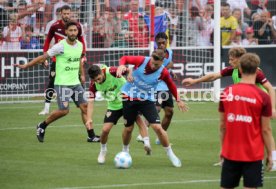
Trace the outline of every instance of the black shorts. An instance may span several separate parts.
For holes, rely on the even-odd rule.
[[[162,108],[169,107],[173,108],[174,106],[173,99],[172,95],[170,91],[158,91],[156,95],[156,106],[160,106]]]
[[[155,106],[155,103],[151,101],[143,101],[133,100],[135,101],[124,100],[123,103],[123,114],[125,127],[127,127],[133,125],[136,120],[138,114],[141,113],[147,120],[150,124],[155,123],[160,123],[160,118]]]
[[[107,109],[104,119],[104,123],[113,123],[115,125],[117,124],[118,120],[122,117],[123,113],[123,109],[117,110],[113,110]]]
[[[248,162],[233,161],[225,159],[222,166],[221,179],[221,187],[228,188],[233,188],[239,186],[240,178],[243,177],[243,181],[244,187],[255,188],[264,186],[263,185],[263,165],[261,159],[260,161]]]

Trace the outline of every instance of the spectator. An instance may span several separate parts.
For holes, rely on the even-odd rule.
[[[3,28],[8,25],[8,16],[9,18],[8,12],[5,8],[4,6],[5,2],[4,1],[0,1],[0,30],[1,32]]]
[[[247,4],[246,0],[227,0],[227,2],[230,6],[231,9],[234,13],[234,9],[240,9],[241,11],[241,17],[242,19],[240,20],[244,21],[243,16],[244,18],[244,13],[245,13],[249,16],[251,15],[251,11]]]
[[[222,3],[221,6],[222,16],[220,20],[221,34],[221,42],[223,46],[226,45],[230,45],[232,41],[235,37],[235,33],[238,26],[238,22],[237,22],[236,18],[231,15],[230,5],[227,3]]]
[[[267,7],[266,9],[268,2],[268,0],[251,0],[252,7],[252,11],[255,12],[260,13],[264,11],[267,11]]]
[[[204,10],[205,5],[208,3],[208,0],[189,0],[189,10],[193,9],[191,8],[193,7],[197,7],[199,11],[202,10]]]
[[[203,19],[199,14],[199,9],[196,7],[191,7],[190,12],[190,16],[188,26],[188,45],[193,45],[191,46],[199,45],[198,39],[200,39],[200,34],[203,30]]]
[[[258,40],[255,38],[254,37],[254,31],[252,27],[248,27],[245,32],[246,38],[242,40],[242,45],[256,45],[258,44]]]
[[[243,23],[242,16],[242,12],[240,8],[235,8],[232,12],[232,14],[236,19],[238,23],[238,30],[239,28],[242,32],[242,38],[245,38],[245,31],[248,26],[248,24],[244,22]]]
[[[259,44],[271,44],[276,37],[276,31],[273,26],[272,23],[272,19],[268,17],[269,13],[267,12],[262,12],[261,15],[261,17],[259,21],[254,22],[253,27],[253,28],[255,32],[255,36],[258,40]]]
[[[139,22],[139,16],[141,16],[138,12],[139,4],[137,0],[131,0],[130,3],[130,10],[124,17],[129,23],[129,28],[130,34],[129,43],[130,47],[139,47],[144,46],[144,44],[140,44],[140,42],[143,43],[143,39],[138,38],[144,35],[139,34],[139,32],[141,29],[147,33],[148,33],[146,24],[140,20]]]
[[[166,12],[167,16],[168,16],[169,24],[169,37],[170,47],[176,47],[176,31],[178,23],[179,18],[177,14],[177,8],[175,4],[172,4],[170,7],[168,12]]]
[[[147,26],[145,24],[143,16],[139,16],[138,27],[138,33],[137,31],[136,35],[138,39],[138,47],[148,47],[149,45],[149,32]]]
[[[114,10],[112,8],[106,7],[105,10],[104,16],[104,20],[102,21],[104,24],[104,48],[109,48],[114,41],[116,30],[115,32],[116,27],[116,23],[113,16]]]
[[[237,29],[235,33],[235,37],[234,38],[231,42],[231,45],[234,46],[241,46],[242,44],[242,36],[241,38],[242,34],[242,31],[239,29]]]
[[[25,30],[24,34],[25,33],[20,42],[21,44],[21,49],[40,49],[42,48],[38,38],[33,35],[33,28],[30,26],[26,26]]]
[[[116,15],[116,29],[117,33],[115,33],[115,40],[111,47],[128,47],[129,29],[129,25],[128,21],[123,18],[122,9],[123,11],[122,7],[118,6],[117,8]]]
[[[104,23],[101,23],[99,19],[95,18],[93,19],[92,34],[92,48],[104,48]]]
[[[200,31],[200,37],[198,41],[198,44],[201,46],[210,46],[212,45],[211,41],[211,37],[213,34],[215,23],[214,25],[214,20],[212,18],[214,10],[212,5],[206,4],[208,5],[205,5],[203,17],[203,30]]]
[[[13,18],[9,21],[9,25],[5,27],[4,28],[3,33],[3,37],[5,42],[3,46],[3,49],[8,50],[19,50],[20,48],[20,40],[22,36],[22,32],[21,28],[17,25],[17,20]]]

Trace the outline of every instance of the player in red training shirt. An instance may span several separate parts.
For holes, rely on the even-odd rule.
[[[51,41],[54,37],[54,42],[55,44],[66,37],[65,30],[65,24],[70,20],[71,16],[71,7],[67,5],[65,5],[60,8],[61,12],[61,19],[52,24],[47,35],[47,37],[44,44],[44,48],[43,49],[44,53],[48,51],[50,44]],[[51,62],[50,69],[49,82],[45,94],[46,92],[45,104],[44,109],[38,114],[41,115],[45,115],[49,113],[50,105],[51,101],[54,91],[53,92],[55,76],[56,64],[56,60],[54,56],[52,59],[52,64]],[[85,40],[84,40],[81,26],[78,22],[78,28],[79,32],[77,37],[79,41],[83,44],[83,52],[82,57],[84,57],[86,51],[85,44]],[[80,81],[83,83],[86,81]]]
[[[244,188],[253,188],[262,187],[263,183],[262,161],[264,158],[264,146],[267,154],[267,169],[270,170],[273,164],[272,157],[272,144],[271,142],[272,134],[270,122],[270,118],[272,115],[271,101],[269,96],[263,91],[255,85],[257,70],[260,63],[260,58],[255,54],[251,53],[247,53],[240,58],[240,68],[242,76],[240,83],[232,85],[226,88],[221,95],[219,106],[220,118],[220,126],[222,150],[221,155],[224,159],[222,166],[221,181],[221,188],[234,188],[238,186],[241,177],[243,177]]]

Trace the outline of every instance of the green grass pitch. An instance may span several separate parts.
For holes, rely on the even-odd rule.
[[[126,170],[116,169],[113,163],[114,155],[122,150],[121,134],[123,126],[121,119],[118,125],[111,130],[108,143],[108,151],[106,164],[98,165],[97,158],[100,147],[99,143],[86,143],[86,131],[81,122],[79,109],[75,108],[74,104],[70,104],[71,108],[69,115],[55,122],[46,129],[45,143],[39,143],[36,138],[36,124],[45,118],[37,115],[43,105],[39,104],[0,104],[0,188],[7,189],[86,189],[102,188],[161,189],[171,188],[176,189],[203,189],[210,189],[219,188],[220,168],[211,166],[218,160],[219,141],[217,104],[209,102],[189,102],[190,111],[186,113],[181,113],[176,108],[172,123],[168,131],[173,150],[182,161],[183,166],[179,168],[174,168],[168,159],[163,148],[154,144],[156,137],[152,129],[149,130],[152,147],[152,156],[146,156],[142,144],[135,141],[139,129],[134,129],[130,148],[133,164],[131,168]],[[94,120],[96,133],[100,134],[106,106],[104,102],[96,102]],[[269,173],[265,172],[264,189],[276,189],[276,172]],[[276,120],[272,124],[274,136],[276,137]],[[52,109],[57,108],[54,104]]]

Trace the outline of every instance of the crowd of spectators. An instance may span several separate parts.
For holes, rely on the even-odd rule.
[[[85,0],[0,0],[0,49],[8,50],[29,49],[38,49],[42,48],[45,36],[47,35],[50,25],[59,19],[59,8],[64,5],[68,5],[72,7],[72,19],[81,22],[86,39],[87,46],[94,48],[110,48],[117,47],[121,48],[136,47],[148,47],[150,38],[150,28],[148,18],[150,11],[150,0],[93,0],[92,2],[92,13],[88,13],[91,9],[87,8],[91,1]],[[156,0],[155,9],[155,32],[161,31],[161,27],[166,30],[169,38],[169,44],[171,47],[184,46],[209,46],[213,44],[214,22],[214,0]],[[243,45],[276,44],[276,0],[222,0],[221,9],[221,37],[222,45]]]

